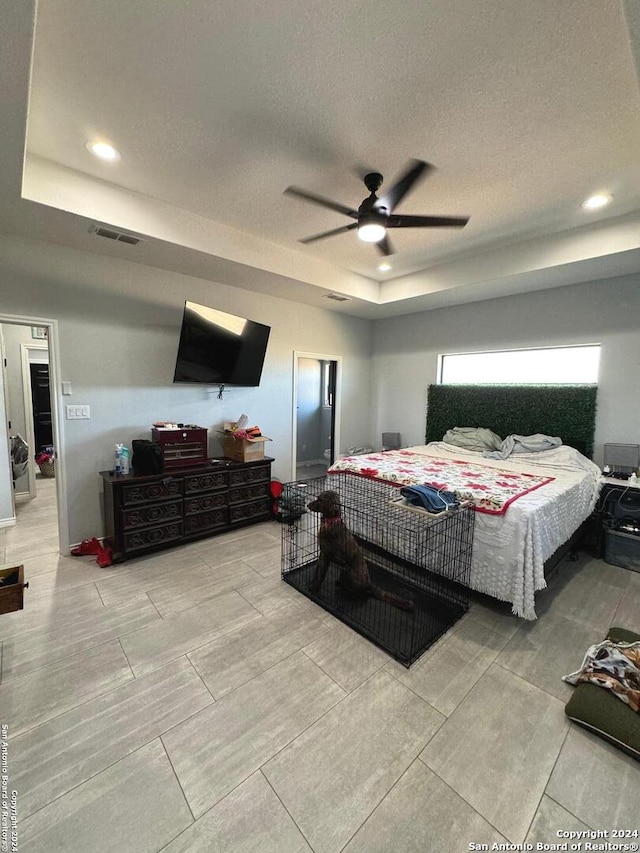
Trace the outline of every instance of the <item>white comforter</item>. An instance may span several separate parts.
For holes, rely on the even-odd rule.
[[[469,451],[441,442],[434,442],[428,445],[405,448],[416,453],[448,459],[468,459],[484,466],[555,477],[554,481],[519,498],[511,504],[503,516],[476,512],[470,587],[512,604],[513,613],[526,619],[535,619],[534,592],[546,587],[543,564],[575,531],[593,510],[599,494],[601,473],[597,466],[573,448],[563,446],[542,452],[512,455],[507,459],[495,460],[484,458],[480,452]]]

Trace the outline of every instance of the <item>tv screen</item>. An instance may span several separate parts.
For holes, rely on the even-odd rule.
[[[270,331],[270,327],[254,321],[191,302],[186,300],[184,310],[174,378],[174,382],[190,383],[227,384],[243,386],[259,386]]]

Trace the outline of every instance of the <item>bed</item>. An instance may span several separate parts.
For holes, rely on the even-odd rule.
[[[545,567],[592,513],[600,492],[601,476],[599,468],[575,447],[592,449],[595,418],[595,390],[593,386],[573,387],[568,394],[558,387],[522,386],[481,386],[480,395],[489,402],[486,427],[504,437],[514,432],[508,427],[518,422],[523,428],[515,431],[522,436],[537,433],[564,438],[562,446],[534,453],[515,453],[505,459],[486,459],[482,452],[466,450],[437,440],[399,450],[342,458],[331,466],[327,476],[338,473],[379,480],[388,484],[393,492],[403,485],[434,483],[440,488],[452,488],[461,497],[474,500],[476,508],[470,588],[511,604],[513,613],[527,620],[535,619],[535,592],[546,587]],[[432,416],[441,437],[455,426],[467,425],[469,399],[465,400],[464,387],[431,386],[445,391],[429,395],[428,437]],[[531,419],[510,420],[522,399],[527,399]],[[466,389],[476,399],[471,408],[480,419],[483,407],[478,401],[479,387]],[[503,401],[508,417],[501,420],[495,394]],[[491,493],[492,483],[498,484],[496,496]],[[455,478],[456,467],[461,475]]]

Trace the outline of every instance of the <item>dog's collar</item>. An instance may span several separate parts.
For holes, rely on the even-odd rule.
[[[328,527],[338,523],[342,522],[341,516],[340,515],[333,517],[323,517],[321,521],[321,528]]]

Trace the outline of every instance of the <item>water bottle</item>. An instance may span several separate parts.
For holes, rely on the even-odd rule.
[[[121,445],[121,453],[120,457],[121,465],[121,474],[129,474],[130,467],[129,460],[129,448],[125,445]]]
[[[115,444],[115,454],[114,473],[117,475],[123,473],[122,468],[122,444]]]

